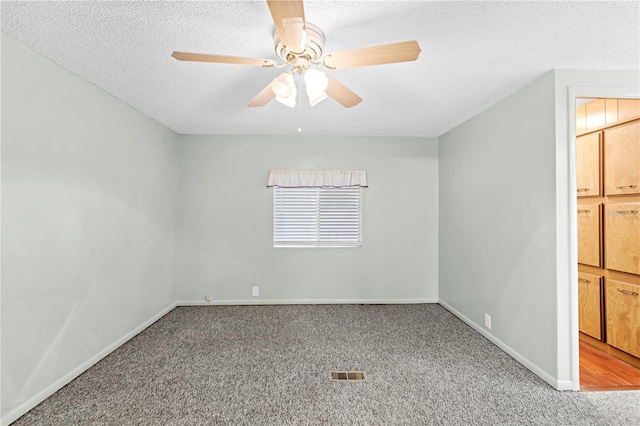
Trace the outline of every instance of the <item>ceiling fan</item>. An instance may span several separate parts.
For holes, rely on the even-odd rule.
[[[266,0],[276,28],[274,36],[275,53],[286,62],[281,64],[269,59],[258,59],[211,54],[191,53],[174,51],[172,56],[181,61],[207,62],[266,67],[289,68],[277,77],[249,102],[248,107],[262,107],[273,99],[291,107],[295,106],[297,91],[293,75],[303,75],[310,106],[314,106],[329,96],[346,108],[352,107],[363,101],[360,97],[326,73],[316,70],[311,66],[323,66],[329,70],[361,67],[374,65],[412,61],[416,60],[421,50],[416,40],[331,53],[323,56],[324,34],[318,27],[305,21],[303,0]]]

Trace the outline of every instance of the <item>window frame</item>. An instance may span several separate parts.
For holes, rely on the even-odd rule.
[[[273,248],[353,248],[362,246],[362,220],[363,192],[362,187],[289,187],[285,187],[273,186]],[[316,221],[315,225],[316,231],[316,238],[304,240],[292,240],[278,239],[277,224],[278,209],[283,205],[277,201],[281,191],[303,191],[307,192],[312,191],[316,191]],[[321,216],[322,212],[320,201],[322,191],[328,193],[332,191],[342,191],[347,190],[357,193],[357,209],[357,239],[324,239],[320,237],[322,222]]]

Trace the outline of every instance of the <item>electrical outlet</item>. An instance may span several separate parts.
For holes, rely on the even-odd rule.
[[[492,328],[491,321],[491,317],[490,315],[485,313],[484,315],[485,317],[484,321],[486,329],[490,329]]]
[[[205,300],[206,302],[210,302],[212,299],[211,295],[207,294],[206,296],[205,294]]]
[[[259,286],[254,286],[252,289],[252,296],[257,297],[259,296]]]

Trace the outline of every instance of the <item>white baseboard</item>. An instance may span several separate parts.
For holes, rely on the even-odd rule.
[[[303,304],[417,304],[438,303],[438,298],[425,298],[421,299],[253,299],[231,300],[215,300],[208,302],[201,300],[182,300],[177,302],[177,306],[198,306],[237,305],[262,305]]]
[[[567,380],[558,380],[556,389],[562,391],[579,391],[581,387],[575,385],[573,381]]]
[[[31,398],[14,408],[1,418],[0,422],[2,426],[7,426],[13,422],[80,375],[112,352],[175,308],[177,304],[173,303],[168,306],[145,322],[114,342],[85,362]]]
[[[474,322],[442,300],[439,300],[439,304],[482,335],[498,347],[505,352],[557,390],[574,390],[574,384],[570,381],[559,381],[550,375],[545,371],[525,357],[503,342],[491,334],[484,328]]]

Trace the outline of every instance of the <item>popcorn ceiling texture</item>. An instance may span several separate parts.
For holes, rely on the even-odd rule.
[[[640,68],[640,2],[512,2],[305,1],[306,20],[319,26],[325,33],[325,53],[413,39],[417,39],[423,51],[416,62],[331,71],[331,75],[363,98],[364,102],[348,111],[331,99],[311,108],[303,92],[294,110],[273,101],[264,108],[249,108],[245,105],[283,70],[234,65],[179,62],[170,56],[173,50],[275,59],[272,36],[274,27],[265,1],[147,1],[17,2],[1,1],[2,32],[89,81],[175,131],[190,134],[297,134],[298,127],[307,135],[422,136],[436,137],[480,112],[553,68],[625,70]]]

